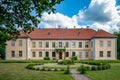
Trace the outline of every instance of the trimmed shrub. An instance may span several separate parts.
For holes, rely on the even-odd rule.
[[[64,74],[70,74],[70,68],[68,64],[66,71],[65,69]]]
[[[85,74],[87,72],[87,68],[83,65],[82,65],[77,69],[81,74]]]
[[[98,70],[97,67],[98,66],[93,66],[92,65],[91,70],[95,71]]]
[[[74,61],[70,60],[62,60],[64,61],[59,61],[58,64],[66,65],[73,64],[74,64]]]
[[[58,71],[56,67],[54,70],[54,71]]]
[[[72,56],[71,60],[77,60],[77,56]]]
[[[44,60],[50,60],[50,57],[46,57],[48,56],[44,57]]]

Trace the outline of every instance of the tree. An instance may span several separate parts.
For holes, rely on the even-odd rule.
[[[46,12],[51,13],[49,12],[53,12],[55,11],[54,6],[56,4],[60,4],[62,0],[0,0],[0,11],[1,9],[0,14],[0,36],[2,36],[2,38],[0,38],[0,43],[5,42],[10,39],[15,38],[19,36],[19,29],[22,29],[24,32],[29,33],[36,27],[37,27],[37,24],[40,23],[40,18],[42,15],[42,13],[46,11]],[[31,14],[34,13],[36,14]]]
[[[114,32],[114,35],[117,36],[117,58],[120,59],[120,48],[119,50],[120,46],[120,31],[118,32]]]
[[[64,0],[0,0],[0,46],[5,45],[5,42],[12,39],[13,38],[18,38],[19,36],[19,31],[20,29],[27,33],[29,33],[37,27],[38,23],[40,23],[40,19],[41,17],[43,12],[47,12],[49,13],[53,12],[53,14],[55,10],[54,6],[55,4],[59,4]]]

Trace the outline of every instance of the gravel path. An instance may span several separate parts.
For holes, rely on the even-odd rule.
[[[70,70],[71,73],[73,78],[76,80],[92,80],[87,77],[81,74],[77,71],[74,69]]]

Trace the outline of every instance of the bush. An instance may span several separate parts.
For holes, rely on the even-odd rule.
[[[70,60],[62,60],[64,61],[59,61],[58,64],[66,65],[73,64],[74,64],[74,61]]]
[[[57,71],[57,68],[53,69],[56,71]]]
[[[44,60],[50,60],[50,57],[46,57],[48,56],[44,57]]]
[[[98,70],[97,68],[97,66],[93,66],[92,65],[91,70],[95,70],[93,71]]]
[[[77,60],[77,56],[72,56],[71,60]]]
[[[66,71],[65,69],[64,74],[70,74],[70,68],[68,64]]]
[[[87,71],[86,67],[83,65],[82,65],[77,69],[81,74],[85,74]]]

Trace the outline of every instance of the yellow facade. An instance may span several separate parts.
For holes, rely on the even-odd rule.
[[[47,51],[51,60],[52,59],[54,58],[57,59],[71,59],[71,58],[75,53],[74,57],[75,56],[79,57],[77,58],[83,60],[87,59],[104,60],[110,59],[111,60],[115,60],[116,58],[116,39],[114,38],[94,38],[90,40],[32,40],[28,38],[20,38],[15,41],[15,46],[12,46],[12,41],[8,41],[6,47],[6,60],[31,60],[36,59],[36,60],[40,59],[44,59],[45,55],[46,57]],[[55,49],[63,49],[65,48],[66,50],[66,52],[62,52],[63,53],[58,53],[56,52],[55,51]],[[103,41],[104,45],[103,43],[104,46],[102,47],[98,46],[100,45],[99,41]],[[107,51],[111,51],[110,56],[111,57],[107,57]],[[103,52],[103,57],[100,57],[100,53],[98,52],[103,51],[104,53]],[[19,46],[19,40],[22,40],[22,46]],[[111,47],[108,47],[107,44],[108,41],[112,42],[110,43]],[[82,46],[83,47],[79,48],[79,42],[83,43],[82,44]],[[47,49],[46,45],[46,41],[47,42],[49,43],[49,47]],[[67,49],[66,45],[66,41],[67,42],[69,43],[69,47]],[[22,51],[22,55],[20,58],[19,54],[19,51]],[[55,42],[55,47],[52,47],[52,42]],[[86,42],[88,42],[88,48],[85,47]],[[62,46],[60,47],[59,48],[60,43],[58,42],[62,42]],[[55,52],[55,54],[55,58],[52,54],[53,53]],[[40,47],[40,42],[42,43],[42,47]],[[65,56],[67,51],[69,55]],[[42,55],[42,56],[39,55],[40,51]],[[15,54],[14,56],[12,50],[13,51],[15,52],[14,55]],[[73,46],[73,45],[75,41],[75,46]]]

